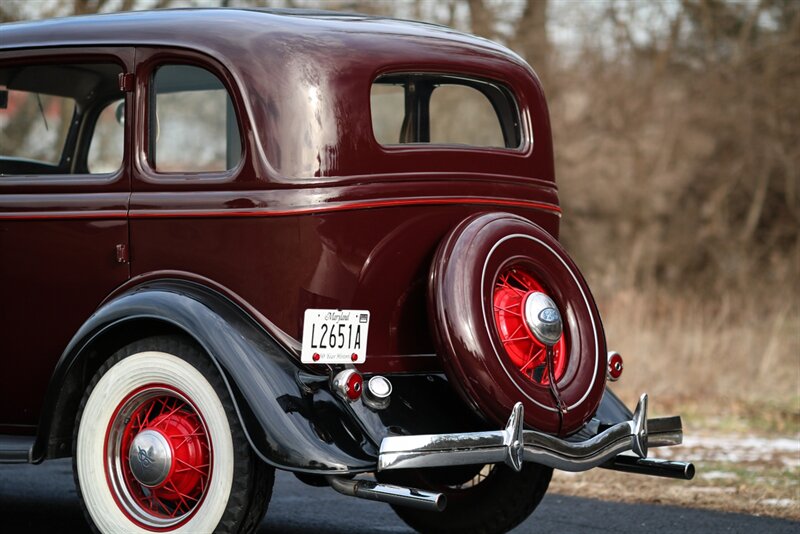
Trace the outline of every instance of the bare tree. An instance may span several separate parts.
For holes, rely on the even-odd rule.
[[[468,0],[469,11],[470,13],[471,29],[473,33],[491,39],[495,38],[494,19],[494,15],[491,9],[487,7],[483,0]]]
[[[551,59],[550,43],[547,30],[548,0],[527,0],[522,14],[518,21],[511,45],[524,56],[542,78],[546,79],[548,74],[548,66]]]

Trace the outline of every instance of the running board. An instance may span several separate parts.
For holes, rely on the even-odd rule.
[[[1,435],[0,438],[0,464],[15,463],[31,463],[31,452],[36,438],[31,436]]]

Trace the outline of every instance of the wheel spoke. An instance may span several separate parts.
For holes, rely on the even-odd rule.
[[[162,418],[161,422],[163,423],[163,422],[167,421],[170,416],[173,415],[183,408],[183,405],[178,405],[173,408],[168,412],[166,414],[162,414]]]
[[[536,361],[537,361],[544,351],[544,349],[540,348],[534,354],[533,351],[536,347],[536,345],[532,345],[531,351],[532,355],[529,355],[529,359],[519,370],[523,372]]]
[[[151,402],[148,407],[148,409],[143,419],[144,423],[147,423],[150,419],[150,415],[155,407],[156,402]],[[144,425],[145,424],[141,425],[144,426]]]
[[[173,483],[169,482],[163,487],[176,494],[178,502],[175,507],[171,515],[172,518],[176,517],[181,510],[188,510],[191,508],[185,500],[183,495]]]
[[[202,427],[198,426],[191,433],[187,433],[183,435],[183,440],[179,444],[174,446],[174,449],[178,449],[187,443],[194,441],[190,438],[199,437],[206,437],[205,432],[197,431]]]
[[[516,316],[521,317],[521,313],[510,309],[501,307],[502,306],[495,305],[494,307],[495,311],[500,311]]]
[[[527,336],[523,336],[521,337],[512,338],[504,339],[502,342],[505,344],[517,341],[529,340],[530,338]]]
[[[153,508],[160,513],[168,513],[168,509],[169,509],[165,503],[159,499],[157,495],[154,492],[150,494],[149,500],[154,504]]]
[[[524,303],[528,295],[536,291],[545,292],[537,277],[521,265],[516,265],[498,274],[493,291],[493,313],[498,336],[508,358],[525,379],[539,385],[549,384],[551,371],[558,380],[565,370],[569,353],[566,347],[565,335],[554,346],[552,371],[545,364],[545,353],[542,344],[538,343],[526,326]]]
[[[193,470],[204,476],[207,476],[208,472],[202,468],[208,468],[210,464],[203,464],[196,466],[190,464],[178,457],[176,457],[177,462],[181,464],[186,467],[180,469],[176,469],[176,473],[178,471],[184,472],[185,471]]]
[[[510,271],[509,276],[510,274],[510,277],[517,281],[524,291],[521,292],[525,293],[531,290],[528,283],[523,280],[518,276],[516,272],[512,271]]]

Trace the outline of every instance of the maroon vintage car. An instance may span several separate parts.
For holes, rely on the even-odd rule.
[[[76,482],[88,519],[100,532],[244,532],[256,528],[269,502],[275,468],[293,471],[303,482],[329,486],[340,493],[390,503],[405,522],[422,532],[507,531],[532,513],[548,487],[553,467],[574,472],[597,467],[679,478],[692,478],[692,464],[649,459],[647,448],[681,443],[680,417],[648,419],[646,394],[632,413],[605,386],[623,371],[620,355],[608,351],[600,316],[584,279],[557,239],[560,216],[547,107],[537,76],[523,60],[500,45],[443,27],[367,16],[305,11],[179,10],[71,18],[0,26],[0,457],[0,462],[33,462],[72,455]]]

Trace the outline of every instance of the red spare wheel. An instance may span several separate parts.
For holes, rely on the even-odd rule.
[[[428,302],[436,344],[448,378],[467,403],[480,414],[500,425],[506,422],[515,403],[520,401],[524,404],[525,423],[534,429],[563,436],[575,432],[595,414],[604,390],[606,348],[603,328],[594,300],[582,275],[557,240],[537,225],[521,217],[506,213],[484,213],[468,218],[453,229],[440,245],[433,261],[429,281]],[[550,340],[551,354],[535,332],[537,326],[525,304],[532,299],[554,303],[563,322],[563,333]]]

